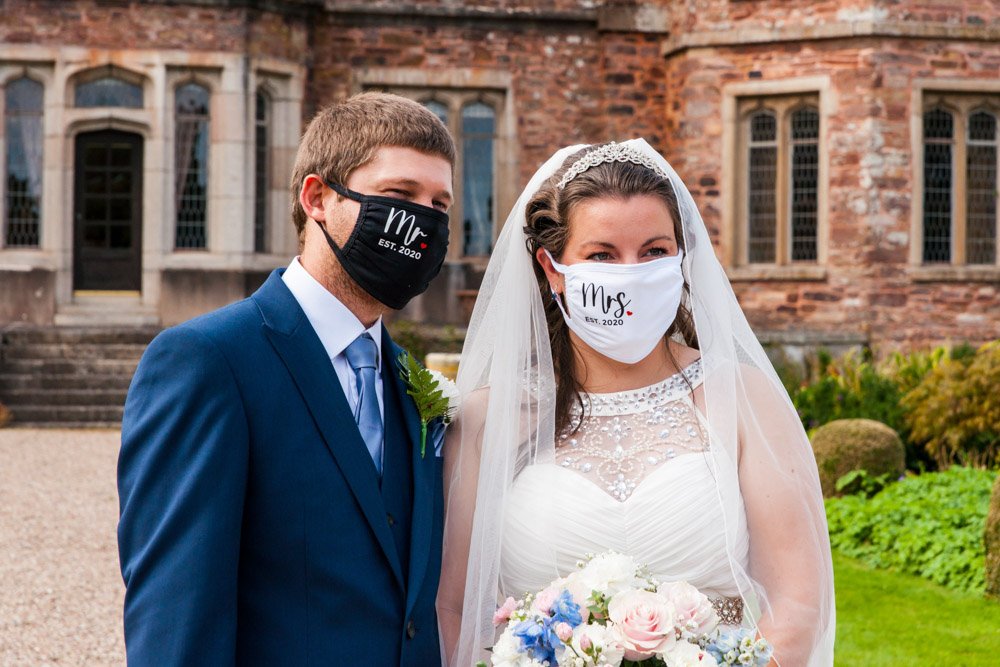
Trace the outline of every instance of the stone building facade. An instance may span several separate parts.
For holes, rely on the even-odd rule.
[[[459,143],[451,249],[445,268],[428,293],[403,313],[412,319],[460,324],[505,216],[536,167],[561,145],[643,136],[667,156],[694,193],[738,297],[761,338],[793,346],[869,344],[885,348],[1000,338],[1000,255],[997,251],[998,120],[1000,116],[1000,6],[988,0],[550,0],[271,1],[267,0],[2,0],[0,4],[0,142],[5,164],[0,245],[0,323],[169,325],[246,295],[296,251],[287,181],[300,131],[316,108],[365,89],[391,90],[425,103],[448,123]]]

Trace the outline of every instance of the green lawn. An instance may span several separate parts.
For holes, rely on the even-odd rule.
[[[984,599],[981,595],[957,592],[915,576],[871,568],[834,552],[837,607],[837,635],[835,662],[836,667],[935,666],[952,667],[1000,665],[1000,603]]]

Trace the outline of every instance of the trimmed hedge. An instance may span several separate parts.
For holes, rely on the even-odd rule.
[[[894,479],[901,475],[905,468],[905,454],[902,442],[894,430],[882,423],[868,419],[844,419],[831,422],[817,429],[812,436],[812,445],[818,468],[824,496],[828,497],[838,495],[836,488],[837,480],[854,470],[864,470],[871,478],[887,475]]]

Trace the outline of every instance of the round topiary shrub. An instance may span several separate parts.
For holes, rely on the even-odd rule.
[[[816,458],[824,497],[838,495],[836,484],[838,479],[854,470],[863,470],[872,478],[888,474],[892,480],[903,474],[905,462],[905,448],[897,433],[891,428],[880,422],[868,419],[845,419],[833,421],[817,429],[812,436],[812,446]]]
[[[985,524],[984,540],[985,546],[985,586],[986,594],[996,598],[1000,598],[1000,476],[997,476],[993,486],[989,508]]]

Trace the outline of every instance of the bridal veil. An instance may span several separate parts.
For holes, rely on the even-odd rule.
[[[704,375],[705,412],[716,493],[706,501],[720,504],[724,525],[705,526],[705,530],[724,531],[732,579],[753,621],[777,648],[776,657],[784,667],[828,667],[833,664],[834,618],[833,576],[824,507],[813,453],[795,410],[770,361],[751,330],[716,255],[701,216],[687,188],[669,164],[641,138],[625,143],[654,161],[668,175],[678,200],[685,246],[683,270],[691,290],[685,305],[693,315]],[[534,174],[506,221],[486,271],[464,345],[458,379],[464,406],[445,443],[445,476],[446,520],[441,599],[461,600],[451,608],[461,625],[441,632],[446,645],[454,645],[446,664],[465,667],[490,658],[486,650],[495,641],[492,619],[498,600],[504,507],[513,479],[526,465],[555,461],[555,383],[545,312],[525,240],[526,205],[538,189],[563,166],[565,160],[588,146],[579,144],[558,151]],[[744,511],[750,540],[749,561],[736,558],[737,534]],[[773,544],[787,546],[776,554]]]

